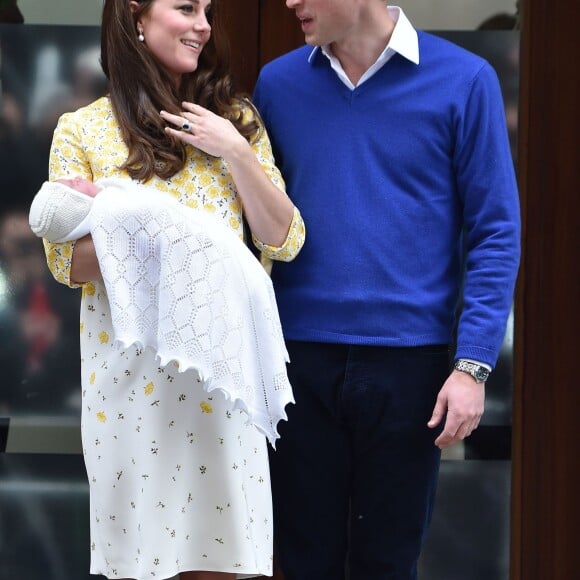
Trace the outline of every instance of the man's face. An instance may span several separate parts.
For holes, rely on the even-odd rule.
[[[294,10],[298,19],[300,20],[306,43],[312,45],[324,45],[336,42],[342,42],[355,35],[360,26],[361,10],[368,4],[368,0],[286,0],[286,4],[289,9]]]

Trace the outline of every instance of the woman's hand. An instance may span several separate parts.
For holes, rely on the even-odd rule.
[[[294,212],[294,206],[285,193],[274,185],[261,165],[252,147],[230,121],[211,112],[203,107],[190,103],[182,102],[183,110],[179,116],[164,111],[160,112],[161,117],[179,129],[167,127],[166,132],[210,155],[222,158],[227,164],[252,232],[262,243],[276,247],[281,247],[286,239]]]
[[[176,127],[166,127],[166,132],[186,143],[194,146],[210,155],[224,158],[227,162],[241,148],[250,147],[245,138],[241,135],[230,121],[213,113],[202,106],[187,102],[182,102],[183,111],[178,116],[164,111],[159,112],[162,118]]]

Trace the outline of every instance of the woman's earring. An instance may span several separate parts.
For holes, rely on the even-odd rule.
[[[142,30],[139,31],[138,39],[140,42],[144,42],[145,38]]]

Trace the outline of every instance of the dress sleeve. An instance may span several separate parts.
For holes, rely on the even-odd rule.
[[[253,243],[263,255],[271,260],[284,261],[291,261],[297,256],[305,241],[305,225],[298,208],[294,207],[294,212],[291,224],[285,241],[282,246],[278,247],[264,244],[258,240],[254,235],[253,237]]]
[[[80,128],[73,113],[67,113],[61,116],[54,132],[49,161],[49,180],[53,181],[61,178],[82,177],[92,181],[92,172],[81,142]],[[75,242],[52,243],[45,239],[43,240],[48,266],[52,274],[57,281],[71,287],[81,286],[70,281],[71,262]]]
[[[285,240],[281,247],[270,246],[262,243],[254,235],[252,238],[254,244],[266,258],[279,261],[291,261],[296,257],[304,244],[306,231],[304,222],[298,208],[294,207],[294,214]],[[262,124],[259,138],[253,143],[253,148],[257,156],[260,163],[271,180],[281,191],[285,192],[285,183],[281,174],[275,163],[270,141],[266,131]]]

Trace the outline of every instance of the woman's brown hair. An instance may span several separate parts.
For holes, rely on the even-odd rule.
[[[129,150],[128,158],[122,166],[134,180],[148,181],[154,174],[166,180],[183,168],[186,160],[185,146],[179,141],[167,135],[164,130],[165,124],[159,114],[160,109],[178,114],[182,100],[194,102],[230,120],[241,134],[250,142],[260,131],[257,111],[252,107],[254,113],[250,121],[244,120],[242,101],[249,103],[245,96],[235,88],[230,68],[229,45],[222,29],[219,6],[221,0],[212,0],[211,14],[207,16],[212,28],[211,37],[201,53],[196,71],[183,75],[181,84],[177,88],[172,77],[142,42],[138,41],[137,20],[150,9],[155,0],[137,0],[138,6],[135,11],[131,11],[130,0],[106,0],[103,9],[101,36],[101,65],[109,83],[109,93],[114,113],[119,124],[123,138]]]

